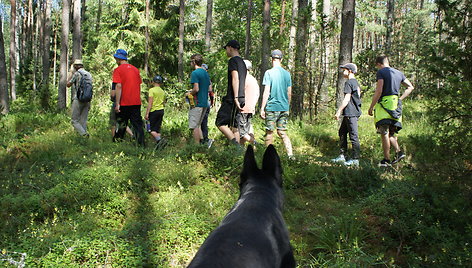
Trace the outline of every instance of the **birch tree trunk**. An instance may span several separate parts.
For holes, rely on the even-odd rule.
[[[294,64],[295,60],[295,55],[296,37],[296,33],[298,14],[298,0],[293,0],[292,5],[292,13],[290,31],[289,41],[288,62],[288,70],[293,71]]]
[[[81,0],[72,0],[73,2],[73,33],[72,40],[73,38],[72,58],[73,60],[78,59],[82,59],[82,43],[81,22]]]
[[[9,97],[8,93],[7,72],[6,59],[4,47],[3,26],[2,14],[0,14],[0,113],[3,114],[7,114],[9,111]]]
[[[41,104],[44,109],[49,109],[49,100],[50,96],[49,87],[50,62],[50,46],[51,24],[51,4],[52,4],[51,0],[45,0],[44,5],[45,10],[44,17],[43,32],[44,36],[43,41],[42,64],[42,79],[41,100]]]
[[[17,59],[16,55],[17,51],[16,44],[16,0],[10,0],[11,8],[11,15],[10,20],[11,18],[10,27],[10,48],[9,52],[10,62],[10,88],[11,100],[16,100],[16,71]]]
[[[210,52],[211,48],[211,40],[212,22],[212,18],[213,4],[213,0],[207,0],[206,18],[205,27],[205,43],[206,51],[209,52]]]
[[[70,4],[70,0],[63,0],[62,17],[62,28],[61,43],[60,66],[60,78],[58,90],[58,109],[66,109],[66,89],[68,70],[68,46],[69,22]]]
[[[245,57],[247,60],[250,56],[251,38],[251,26],[252,16],[253,6],[253,2],[252,0],[248,0],[247,18],[246,29],[246,33],[245,52]]]
[[[185,0],[180,0],[179,11],[179,34],[178,55],[178,81],[182,83],[184,79],[183,66],[184,43],[184,35],[185,27],[184,23],[185,7]]]
[[[339,60],[338,64],[341,65],[352,61],[353,36],[354,32],[355,12],[355,0],[343,0],[342,16],[340,42],[339,56]],[[342,73],[338,67],[338,73],[336,97],[336,107],[339,107],[341,105],[343,98],[343,91],[345,80]]]
[[[309,83],[309,109],[310,121],[313,120],[313,110],[316,116],[316,110],[315,101],[318,91],[316,85],[316,75],[318,71],[316,67],[317,65],[317,55],[316,46],[317,46],[316,42],[317,34],[315,24],[317,17],[317,0],[311,0],[311,19],[309,29],[309,48],[310,54],[309,52],[310,57],[309,62],[309,76],[310,74]]]

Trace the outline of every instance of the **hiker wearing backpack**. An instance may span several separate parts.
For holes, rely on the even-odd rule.
[[[71,67],[70,79],[68,80],[67,87],[71,87],[72,110],[71,117],[71,122],[76,131],[82,136],[87,137],[89,136],[87,129],[87,123],[88,115],[90,108],[90,103],[92,96],[92,78],[91,74],[84,69],[82,60],[76,59]]]

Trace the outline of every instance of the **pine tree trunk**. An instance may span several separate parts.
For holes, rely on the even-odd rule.
[[[261,61],[261,65],[260,82],[261,80],[262,82],[265,71],[268,70],[269,66],[270,46],[270,13],[271,5],[270,0],[264,0],[263,13],[262,36],[262,40]],[[260,88],[261,92],[261,97],[262,95],[263,87]]]
[[[51,4],[52,4],[51,0],[45,0],[44,21],[43,28],[44,26],[43,32],[44,36],[43,41],[42,64],[42,75],[43,75],[42,79],[41,100],[41,104],[44,109],[49,109],[49,100],[50,96],[49,87],[50,62],[50,46],[51,24]]]
[[[308,10],[308,0],[298,0],[299,15],[296,33],[296,43],[297,45],[295,57],[295,73],[293,74],[294,78],[292,95],[292,101],[291,105],[293,114],[296,117],[303,118],[304,100],[304,95],[307,90],[307,86],[306,79],[308,76],[307,68],[306,67],[307,37],[308,17],[310,13]]]
[[[146,0],[145,15],[146,24],[145,29],[145,43],[144,62],[144,71],[146,76],[148,77],[149,75],[149,46],[150,40],[149,33],[150,13],[150,0]]]
[[[3,23],[2,14],[0,14],[0,113],[3,114],[7,114],[9,111],[9,98],[8,91],[7,72],[6,59],[4,47],[3,27]]]
[[[393,0],[388,0],[387,3],[387,15],[386,26],[385,45],[385,52],[388,56],[391,53],[393,29],[394,17],[394,9],[395,1]]]
[[[317,96],[317,113],[322,113],[327,111],[329,98],[329,94],[328,90],[329,86],[329,63],[330,47],[328,43],[328,27],[330,16],[330,0],[323,0],[322,12],[321,17],[322,22],[321,39],[321,72],[320,77],[319,92]]]
[[[69,22],[70,4],[70,0],[63,0],[62,19],[62,26],[61,43],[60,66],[60,78],[58,90],[58,109],[66,109],[66,89],[68,70],[68,46]]]
[[[245,57],[247,60],[250,56],[251,38],[251,26],[252,18],[253,6],[253,2],[252,0],[248,0],[247,20],[246,25],[246,33],[245,52]]]
[[[11,98],[12,100],[16,100],[16,71],[17,59],[16,55],[17,51],[16,44],[16,0],[10,0],[11,8],[11,15],[10,20],[11,18],[10,27],[10,49],[9,53],[10,61],[10,90]]]
[[[309,52],[310,57],[309,62],[309,76],[310,74],[309,83],[309,109],[310,121],[313,120],[313,115],[316,114],[316,107],[315,102],[318,91],[316,85],[316,75],[318,71],[316,67],[317,65],[317,53],[316,49],[317,45],[316,43],[317,33],[315,24],[317,17],[317,7],[316,9],[317,1],[315,0],[311,0],[311,19],[309,29],[309,48],[310,54]]]
[[[72,58],[73,60],[82,58],[82,44],[81,23],[81,0],[73,0],[73,33],[72,40],[73,38]]]
[[[338,64],[341,65],[352,61],[353,35],[354,31],[355,13],[355,0],[343,0],[342,16],[340,41],[339,58]],[[336,107],[339,107],[341,105],[343,98],[343,91],[345,80],[342,73],[338,67],[338,73],[336,97]]]
[[[184,22],[185,8],[185,0],[180,0],[179,11],[179,34],[178,55],[178,81],[182,83],[184,79],[184,75],[183,68],[184,70],[183,64],[184,44],[184,36],[185,26]]]
[[[211,38],[212,26],[212,22],[213,0],[207,0],[206,18],[205,27],[205,43],[206,51],[209,52],[210,52],[211,48]]]
[[[294,66],[295,58],[296,35],[297,24],[298,14],[298,0],[293,0],[292,5],[292,14],[290,31],[289,42],[288,60],[288,64],[287,65],[289,70],[292,71]]]

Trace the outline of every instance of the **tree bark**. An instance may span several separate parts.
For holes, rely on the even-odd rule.
[[[182,83],[184,79],[183,64],[184,44],[184,36],[185,26],[184,22],[185,8],[185,0],[180,0],[179,11],[179,34],[178,55],[178,81]]]
[[[149,75],[149,46],[150,40],[149,33],[150,13],[150,0],[146,0],[145,15],[146,24],[145,29],[145,43],[144,62],[144,71],[146,76],[148,77]]]
[[[395,1],[393,0],[388,0],[387,3],[387,15],[386,26],[385,45],[385,51],[386,55],[390,55],[391,51],[392,43],[393,28],[394,18],[394,9]]]
[[[97,19],[96,17],[96,28],[95,26],[96,33],[99,33],[100,29],[101,20],[102,12],[102,0],[98,0]]]
[[[317,62],[317,53],[316,48],[317,44],[316,41],[317,35],[315,23],[317,18],[317,0],[311,0],[311,19],[309,29],[309,48],[310,54],[309,52],[310,57],[309,62],[309,76],[310,74],[309,83],[309,92],[308,90],[309,98],[309,109],[310,121],[313,120],[313,114],[316,113],[316,109],[315,102],[318,91],[316,85],[316,74],[318,73]]]
[[[293,0],[292,7],[292,13],[290,31],[289,41],[288,62],[288,68],[291,72],[293,70],[295,59],[296,36],[297,23],[298,15],[298,0]]]
[[[3,25],[2,14],[0,14],[0,113],[3,114],[7,114],[9,111],[9,98],[8,91],[7,72],[6,59],[4,45],[3,29]]]
[[[285,27],[285,14],[286,4],[286,0],[282,0],[281,15],[280,25],[279,30],[279,36],[283,36],[283,34]]]
[[[260,80],[262,82],[265,71],[268,70],[269,66],[270,44],[270,14],[271,4],[270,0],[264,0],[263,13],[262,37],[261,63],[261,67]],[[260,88],[261,92],[261,97],[263,92],[263,87]]]
[[[341,28],[339,58],[338,64],[341,65],[352,61],[353,36],[354,32],[355,12],[355,0],[343,0]],[[338,73],[336,97],[336,107],[339,107],[341,105],[343,98],[343,91],[345,80],[342,73],[338,67]]]
[[[253,6],[253,2],[252,0],[248,0],[247,20],[246,25],[246,33],[245,52],[245,57],[247,60],[250,56],[251,38],[251,26],[252,16]]]
[[[72,58],[73,60],[78,59],[82,59],[82,43],[81,22],[81,0],[73,0],[73,38]]]
[[[68,46],[69,22],[70,4],[70,0],[63,0],[62,19],[62,26],[61,43],[60,66],[60,78],[58,90],[58,109],[66,109],[66,89],[68,70]]]
[[[41,104],[44,109],[49,109],[49,100],[50,96],[49,87],[50,62],[50,46],[51,24],[51,4],[52,4],[51,0],[45,0],[44,4],[45,4],[44,16],[43,33],[44,38],[43,39],[42,65],[42,79],[41,100]]]
[[[205,43],[206,51],[209,52],[210,52],[211,48],[211,42],[212,22],[212,18],[213,4],[213,0],[207,0],[206,18],[205,27]]]
[[[302,119],[303,117],[304,97],[307,87],[306,79],[308,76],[306,65],[307,34],[308,18],[310,12],[308,12],[308,0],[298,0],[299,15],[296,34],[296,41],[297,45],[295,57],[295,68],[292,99],[292,103],[291,104],[293,115]]]
[[[329,98],[329,94],[328,90],[329,86],[329,62],[330,47],[328,43],[328,27],[330,16],[330,0],[323,0],[322,12],[321,17],[322,22],[321,39],[321,67],[319,88],[319,92],[317,96],[317,113],[322,113],[327,111]]]
[[[10,88],[11,100],[16,100],[16,71],[17,59],[16,55],[17,51],[16,44],[16,0],[10,0],[11,7],[11,11],[10,34],[10,49],[9,53],[10,61]]]

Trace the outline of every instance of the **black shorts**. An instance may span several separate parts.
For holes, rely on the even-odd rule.
[[[162,123],[164,114],[164,110],[162,108],[161,110],[157,110],[149,113],[149,115],[150,127],[151,131],[156,131],[154,132],[160,133]]]
[[[238,122],[237,124],[236,116],[239,112],[235,104],[233,103],[226,102],[224,101],[218,111],[215,123],[217,127],[223,126],[226,125],[229,127],[238,127]]]

